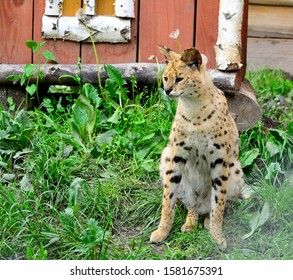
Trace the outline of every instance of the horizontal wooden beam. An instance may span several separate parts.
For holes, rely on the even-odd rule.
[[[215,85],[226,93],[229,109],[235,119],[239,130],[241,131],[254,126],[257,121],[261,119],[261,112],[256,99],[252,87],[245,86],[242,84],[239,90],[235,90],[236,72],[228,73],[222,72],[218,70],[208,70],[209,73]],[[59,65],[41,65],[41,70],[44,74],[44,78],[40,80],[40,86],[57,85],[78,85],[72,78],[64,78],[60,79],[60,75],[81,75],[83,83],[90,83],[96,85],[98,84],[97,71],[97,66],[93,64],[82,65],[82,69],[81,74],[77,65],[57,64]],[[115,64],[127,82],[131,82],[131,77],[135,76],[139,85],[153,86],[158,82],[165,65],[152,63],[135,63],[133,64]],[[0,64],[0,100],[3,104],[7,103],[6,98],[13,92],[12,87],[13,81],[7,79],[7,76],[17,74],[22,75],[25,65]],[[99,67],[101,82],[104,83],[107,78],[107,74],[105,71],[104,66],[100,65]],[[32,77],[30,81],[36,83],[36,77]],[[17,86],[20,83],[16,82]]]
[[[248,35],[252,37],[259,37],[282,38],[293,38],[293,7],[270,6],[260,5],[249,5]]]
[[[249,3],[253,4],[270,5],[287,6],[293,6],[293,0],[249,0]]]
[[[60,79],[60,75],[81,75],[83,83],[90,83],[94,85],[98,85],[98,79],[97,66],[94,64],[90,64],[82,65],[81,74],[77,65],[63,64],[58,64],[56,65],[50,64],[41,65],[41,70],[44,74],[44,78],[39,81],[40,84],[47,85],[76,85],[76,83],[73,79],[65,78]],[[130,82],[132,76],[136,76],[138,83],[146,85],[152,85],[156,84],[161,72],[164,68],[165,64],[147,63],[128,63],[124,64],[113,64],[120,71],[127,82]],[[235,92],[236,73],[227,73],[212,69],[213,70],[208,70],[216,86],[226,92],[232,93]],[[6,78],[7,76],[16,74],[23,75],[25,65],[11,64],[0,64],[0,84],[11,84],[16,83]],[[99,69],[102,83],[107,79],[107,75],[103,65],[99,65]],[[30,79],[31,84],[36,82],[36,76],[35,76]]]

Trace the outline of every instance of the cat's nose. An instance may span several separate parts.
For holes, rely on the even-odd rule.
[[[167,87],[165,88],[165,92],[168,96],[172,90],[172,88],[171,87]]]

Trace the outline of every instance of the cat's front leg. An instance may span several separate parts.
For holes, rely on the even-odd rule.
[[[179,170],[180,170],[178,164],[176,161],[177,157],[172,158],[166,157],[165,161],[168,161],[164,169],[164,174],[161,174],[163,179],[164,190],[163,194],[162,211],[160,223],[157,230],[152,233],[150,239],[151,243],[160,243],[164,241],[167,237],[172,227],[175,209],[176,200],[177,196],[177,191],[182,179],[182,176]]]
[[[217,166],[214,166],[211,173],[212,177],[212,181],[211,204],[210,223],[209,227],[210,233],[212,237],[219,246],[220,248],[225,249],[227,245],[226,246],[226,241],[222,234],[222,230],[223,218],[225,208],[227,188],[229,176],[229,170],[228,166],[227,161],[223,160],[218,160]]]
[[[175,209],[175,200],[176,196],[175,194],[176,190],[174,184],[177,184],[175,183],[170,182],[164,184],[164,190],[162,206],[162,211],[160,223],[157,230],[152,233],[150,239],[151,243],[160,243],[164,241],[167,237],[168,236],[172,226],[173,222],[174,215]],[[181,176],[177,175],[176,177],[170,177],[177,181],[181,180]]]

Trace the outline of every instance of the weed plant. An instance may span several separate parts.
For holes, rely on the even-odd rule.
[[[0,113],[0,220],[1,226],[0,259],[191,259],[293,259],[293,209],[292,139],[293,133],[292,119],[288,119],[292,106],[283,118],[278,107],[275,113],[269,108],[270,116],[282,119],[283,125],[273,129],[264,127],[260,122],[256,127],[241,134],[241,161],[246,175],[245,200],[240,200],[226,213],[224,230],[229,246],[226,251],[219,251],[202,224],[191,234],[181,234],[180,228],[185,218],[185,210],[179,205],[176,209],[176,216],[172,233],[162,245],[151,245],[148,240],[160,217],[161,205],[161,190],[158,167],[161,152],[166,144],[177,103],[165,98],[160,87],[138,92],[134,77],[129,88],[121,75],[113,66],[105,66],[109,77],[103,87],[96,88],[89,84],[79,84],[79,95],[74,101],[71,95],[64,104],[64,97],[45,99],[41,107],[31,111],[16,111],[11,100],[9,113],[2,107]],[[254,85],[257,92],[264,91],[268,99],[272,91],[269,87],[266,91],[257,84],[264,80],[257,76],[266,74],[249,72],[249,78],[256,81]],[[272,82],[266,85],[271,88],[277,83],[273,78],[266,78]],[[266,102],[266,98],[259,98],[262,105]],[[290,86],[290,82],[282,80]]]

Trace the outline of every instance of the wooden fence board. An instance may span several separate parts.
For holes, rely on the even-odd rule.
[[[254,37],[262,37],[289,38],[293,38],[293,7],[270,6],[258,5],[249,5],[249,36]]]
[[[47,40],[44,50],[47,49],[51,51],[55,56],[58,62],[61,63],[73,64],[77,63],[77,60],[80,55],[80,43],[60,40]],[[42,17],[44,12],[45,6],[45,0],[34,1],[34,40],[39,42],[44,40],[41,35],[42,23]],[[37,58],[34,54],[33,62],[37,62]],[[45,62],[43,58],[41,62]]]
[[[150,55],[156,55],[162,63],[164,59],[157,48],[157,45],[164,45],[172,49],[177,52],[178,48],[177,44],[174,39],[169,38],[169,34],[177,29],[181,30],[178,38],[181,44],[183,50],[192,47],[194,44],[194,34],[195,0],[178,1],[176,0],[140,0],[139,46],[138,61],[143,62],[147,62]]]
[[[97,50],[99,63],[105,63],[112,64],[117,63],[136,62],[137,52],[137,47],[138,13],[138,0],[136,0],[134,10],[135,8],[135,18],[131,20],[131,41],[128,43],[119,44],[103,43],[96,43],[95,45]],[[81,52],[81,58],[83,64],[87,64],[96,63],[93,47],[91,43],[82,43]]]
[[[204,0],[206,1],[199,0],[197,2],[196,25],[196,33],[195,44],[199,51],[207,56],[208,60],[208,65],[207,63],[208,68],[215,68],[216,65],[215,60],[215,52],[214,47],[216,43],[218,34],[218,22],[219,4],[220,0]]]
[[[0,1],[0,45],[1,43],[0,52],[0,63],[31,63],[31,52],[25,45],[26,41],[32,38],[32,27],[33,19],[32,15],[33,11],[33,0],[3,1]]]

